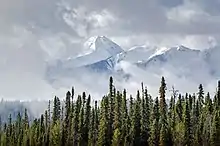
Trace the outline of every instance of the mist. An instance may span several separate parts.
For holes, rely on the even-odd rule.
[[[211,2],[207,6],[205,1],[198,2],[186,1],[180,1],[176,2],[170,1],[166,3],[160,0],[134,2],[130,0],[125,3],[114,0],[110,2],[101,2],[97,0],[88,1],[50,0],[46,1],[42,0],[37,1],[31,0],[20,0],[16,2],[12,0],[1,0],[0,11],[0,92],[0,97],[9,100],[48,100],[57,95],[63,99],[67,90],[74,86],[79,94],[84,91],[92,94],[95,99],[101,98],[108,90],[108,80],[110,75],[101,75],[88,71],[84,71],[80,77],[63,77],[52,83],[46,78],[46,67],[49,62],[76,56],[84,52],[83,44],[89,37],[97,35],[105,35],[127,50],[136,45],[165,46],[173,46],[182,44],[188,47],[201,50],[215,46],[219,44],[219,19],[220,15],[215,2]],[[115,80],[116,86],[120,89],[127,88],[131,94],[135,94],[143,81],[153,96],[158,96],[158,88],[160,83],[161,75],[165,76],[169,88],[173,85],[181,91],[184,92],[188,91],[193,92],[197,91],[198,82],[183,78],[179,78],[166,70],[157,75],[141,70],[130,64],[122,63],[123,69],[133,76],[127,81]],[[208,77],[209,83],[204,80],[205,88],[215,90],[215,82]],[[180,20],[180,16],[184,19]],[[204,75],[205,79],[208,75]]]

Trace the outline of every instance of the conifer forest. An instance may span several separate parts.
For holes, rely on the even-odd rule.
[[[9,114],[7,122],[0,122],[0,146],[220,146],[220,80],[217,84],[217,91],[212,97],[209,92],[205,92],[202,84],[198,85],[198,90],[193,94],[186,93],[182,95],[173,87],[171,96],[167,94],[169,91],[164,77],[161,78],[160,88],[158,86],[158,97],[152,97],[143,83],[137,91],[135,97],[128,94],[126,90],[118,91],[114,85],[113,78],[109,78],[109,92],[98,101],[92,102],[92,96],[84,92],[80,95],[75,95],[74,88],[66,93],[65,101],[61,101],[58,96],[48,103],[48,109],[39,117],[31,121],[26,108],[22,113],[18,112],[15,121]]]

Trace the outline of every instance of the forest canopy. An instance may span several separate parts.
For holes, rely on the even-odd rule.
[[[53,100],[48,102],[48,109],[39,117],[30,122],[30,117],[25,107],[23,114],[19,111],[16,116],[16,120],[12,120],[12,115],[9,113],[7,122],[0,122],[0,138],[1,146],[88,146],[173,146],[203,146],[220,146],[220,81],[218,81],[216,94],[211,98],[209,92],[205,93],[202,84],[198,85],[198,90],[193,94],[187,94],[181,95],[173,88],[171,97],[166,96],[167,88],[165,78],[161,77],[161,83],[158,89],[159,97],[152,97],[142,82],[141,89],[137,91],[136,96],[128,95],[126,89],[122,91],[118,91],[114,85],[113,78],[110,76],[109,85],[109,90],[107,94],[103,96],[100,102],[96,101],[93,104],[91,103],[92,97],[84,92],[80,95],[75,95],[74,87],[66,93],[66,98],[63,105],[59,97],[55,96]]]

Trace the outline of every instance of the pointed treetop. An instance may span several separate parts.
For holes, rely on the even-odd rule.
[[[69,90],[66,94],[67,96],[71,96],[71,94]]]
[[[72,93],[72,95],[73,97],[75,92],[74,87],[72,87],[71,91]]]
[[[114,77],[110,76],[110,83],[113,83],[113,78]]]

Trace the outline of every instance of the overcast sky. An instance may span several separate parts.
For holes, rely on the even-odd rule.
[[[82,51],[82,43],[88,38],[95,35],[104,35],[110,38],[126,49],[136,45],[142,45],[146,44],[150,45],[163,46],[185,45],[185,46],[197,49],[205,49],[219,44],[220,40],[220,0],[126,0],[34,0],[0,0],[0,93],[0,97],[15,98],[13,97],[21,98],[29,96],[36,98],[50,96],[53,89],[44,81],[43,77],[45,66],[45,61],[49,59],[63,58],[76,55]],[[49,90],[48,94],[44,93]]]

